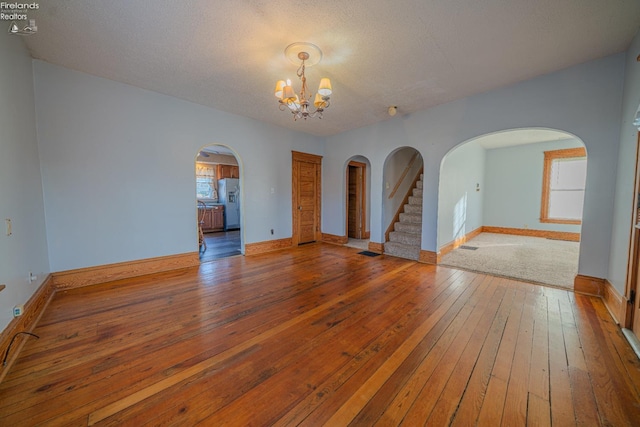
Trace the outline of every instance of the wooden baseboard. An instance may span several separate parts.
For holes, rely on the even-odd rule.
[[[422,263],[433,264],[437,264],[438,258],[437,253],[432,251],[420,250],[419,259],[418,261]]]
[[[92,285],[149,274],[163,272],[183,268],[198,266],[200,264],[198,252],[191,252],[189,253],[152,258],[105,265],[58,272],[53,273],[53,282],[57,290],[70,289]]]
[[[482,232],[502,234],[520,235],[525,236],[546,238],[558,240],[573,241],[577,242],[580,241],[580,233],[554,231],[538,230],[502,227],[486,226],[482,226]]]
[[[293,246],[293,242],[292,238],[283,238],[285,239],[272,240],[260,242],[250,243],[245,243],[245,256],[250,256],[282,249],[289,248]]]
[[[604,293],[605,285],[605,279],[594,277],[582,275],[578,274],[574,280],[574,291],[580,293],[590,295],[598,296],[602,297]]]
[[[384,253],[384,245],[383,243],[373,242],[369,242],[368,245],[368,250],[372,252],[379,253],[381,254]]]
[[[22,315],[13,319],[0,335],[0,341],[1,357],[4,357],[11,340],[16,333],[21,332],[30,332],[34,329],[36,325],[56,291],[51,275],[49,275],[24,306],[24,311]],[[27,335],[21,334],[15,340],[11,348],[11,352],[8,356],[6,366],[0,365],[0,383],[2,381],[24,345],[27,339],[36,339]]]
[[[444,256],[478,235],[483,231],[483,227],[481,226],[445,245],[440,248],[437,255],[437,262],[439,263],[442,256]]]
[[[341,245],[348,243],[348,239],[349,240],[348,236],[341,236],[324,233],[322,233],[322,241],[326,243]]]
[[[608,280],[605,279],[603,293],[603,301],[608,310],[616,322],[623,327],[625,326],[627,313],[627,299],[618,292]]]

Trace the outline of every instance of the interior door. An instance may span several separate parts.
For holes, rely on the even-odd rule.
[[[361,239],[365,238],[365,205],[365,170],[366,164],[357,162],[350,162],[348,166],[347,177],[347,233],[348,237],[356,239]]]
[[[626,318],[623,323],[626,328],[630,328],[634,333],[636,337],[640,337],[640,294],[638,291],[638,280],[640,277],[640,171],[639,167],[640,161],[640,131],[638,136],[636,166],[635,183],[635,195],[633,217],[631,235],[631,242],[628,275],[629,276],[626,295],[628,302],[627,307]]]
[[[320,240],[320,209],[321,167],[321,157],[305,153],[293,152],[293,161],[292,168],[293,172],[292,183],[293,195],[292,199],[293,205],[293,245],[308,243]]]

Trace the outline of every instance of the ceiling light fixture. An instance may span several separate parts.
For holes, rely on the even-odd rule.
[[[285,49],[285,55],[289,60],[295,64],[300,64],[296,74],[300,79],[302,84],[299,96],[294,92],[292,85],[291,80],[279,80],[276,84],[274,94],[279,100],[279,110],[284,111],[288,108],[294,116],[294,120],[302,118],[306,120],[309,117],[315,117],[322,118],[323,111],[329,107],[332,90],[331,83],[328,77],[322,78],[313,103],[315,110],[308,105],[312,95],[308,93],[305,72],[305,68],[316,64],[322,59],[322,52],[318,47],[310,43],[302,42],[298,42],[290,45]]]

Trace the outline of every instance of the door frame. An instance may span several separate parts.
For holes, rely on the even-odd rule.
[[[345,205],[346,209],[345,222],[345,228],[347,239],[349,236],[349,186],[350,182],[349,175],[349,167],[355,167],[360,169],[361,177],[361,182],[359,188],[357,188],[361,195],[359,200],[360,204],[360,219],[361,228],[360,239],[369,239],[369,233],[367,232],[366,211],[367,202],[366,183],[367,178],[366,175],[366,163],[355,161],[349,161],[346,170],[346,194]]]
[[[316,216],[315,214],[316,229],[314,233],[315,241],[321,241],[321,186],[322,156],[307,153],[292,151],[292,245],[297,246],[300,240],[299,231],[298,191],[298,184],[299,172],[298,163],[302,162],[307,163],[312,163],[316,165],[316,191],[315,206]]]
[[[638,291],[638,285],[640,262],[640,209],[639,205],[640,201],[640,130],[637,135],[634,192],[630,234],[628,266],[625,293],[623,299],[626,303],[625,318],[621,319],[621,326],[628,329],[633,330],[637,337],[639,331],[634,329],[634,323],[639,323],[640,319],[635,318],[638,313],[640,306],[640,295]],[[631,298],[635,293],[635,301]]]

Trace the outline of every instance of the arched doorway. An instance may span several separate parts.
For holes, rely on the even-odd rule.
[[[241,164],[236,153],[228,147],[220,144],[213,144],[201,148],[197,154],[195,162],[197,218],[199,239],[198,243],[201,262],[242,254],[243,250],[242,228],[242,205]]]
[[[386,229],[385,233],[384,254],[416,260],[420,259],[422,228],[422,207],[423,199],[422,195],[423,161],[422,157],[416,149],[411,147],[402,147],[395,150],[387,156],[384,164],[383,177],[384,186],[383,191],[383,225]]]
[[[555,129],[528,128],[508,130],[481,136],[465,142],[452,149],[442,160],[440,172],[438,207],[438,258],[440,264],[572,289],[578,266],[582,211],[585,191],[587,158],[584,143],[574,135]]]

